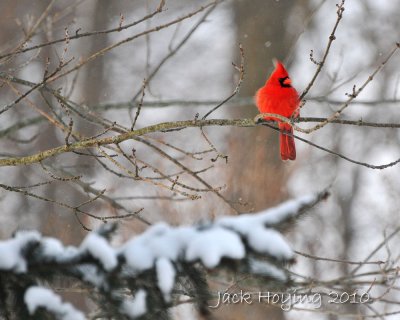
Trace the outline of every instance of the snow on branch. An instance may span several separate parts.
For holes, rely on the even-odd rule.
[[[58,277],[73,279],[83,284],[100,310],[97,316],[132,319],[136,318],[151,319],[168,316],[167,311],[174,303],[179,296],[185,295],[197,302],[200,311],[207,313],[209,295],[205,274],[208,269],[226,268],[239,272],[248,273],[284,283],[290,280],[285,268],[288,263],[294,262],[294,252],[277,228],[301,215],[308,209],[327,197],[328,193],[325,191],[318,194],[295,199],[259,213],[220,218],[200,225],[175,227],[162,223],[154,225],[140,235],[132,238],[117,248],[110,244],[110,237],[116,228],[116,224],[106,224],[96,232],[89,233],[79,247],[65,246],[57,239],[43,236],[36,231],[18,231],[11,240],[0,241],[0,317],[16,313],[20,319],[28,319],[39,312],[52,314],[58,319],[84,319],[83,313],[61,299],[53,290],[52,281]]]
[[[56,315],[57,319],[68,320],[84,320],[85,318],[82,312],[75,309],[71,304],[62,302],[61,298],[57,295],[50,289],[38,286],[31,286],[25,291],[24,299],[30,314],[35,314],[36,310],[41,307]]]

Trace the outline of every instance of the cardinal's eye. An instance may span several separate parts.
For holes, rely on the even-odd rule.
[[[280,78],[279,77],[279,82],[282,87],[291,87],[291,80],[287,75],[286,77]]]

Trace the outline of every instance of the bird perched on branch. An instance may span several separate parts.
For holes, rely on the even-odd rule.
[[[281,115],[287,118],[299,116],[299,96],[295,88],[291,84],[291,80],[283,64],[280,61],[274,60],[275,68],[263,87],[258,90],[255,96],[255,102],[261,114],[262,113],[269,113]],[[283,122],[278,118],[266,116],[263,120],[273,120],[279,122],[280,136],[280,152],[282,160],[295,160],[296,156],[294,137],[286,133],[293,134],[293,129],[291,125]]]

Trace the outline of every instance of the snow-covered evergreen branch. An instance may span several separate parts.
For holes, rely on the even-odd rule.
[[[131,319],[135,318],[152,319],[168,316],[167,311],[179,295],[186,295],[196,301],[200,310],[204,313],[208,312],[207,303],[209,296],[205,274],[205,270],[223,267],[264,277],[286,284],[290,280],[284,266],[294,261],[294,252],[282,235],[276,228],[299,216],[307,209],[327,197],[329,193],[325,192],[289,201],[276,207],[259,213],[220,218],[214,221],[194,226],[185,226],[173,227],[164,223],[154,225],[140,235],[135,237],[118,247],[111,246],[110,237],[116,228],[116,224],[106,224],[96,232],[89,233],[79,247],[65,246],[57,239],[46,237],[35,231],[18,231],[13,238],[0,242],[0,315],[8,318],[12,314],[21,319],[28,319],[33,316],[38,317],[51,314],[57,319],[84,319],[84,315],[70,304],[65,302],[51,289],[56,287],[55,280],[61,277],[79,281],[88,288],[88,292],[98,305],[101,317],[106,318]]]

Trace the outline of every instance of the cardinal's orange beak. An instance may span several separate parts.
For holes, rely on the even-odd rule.
[[[292,82],[290,78],[286,78],[283,82],[284,85],[291,85]]]

